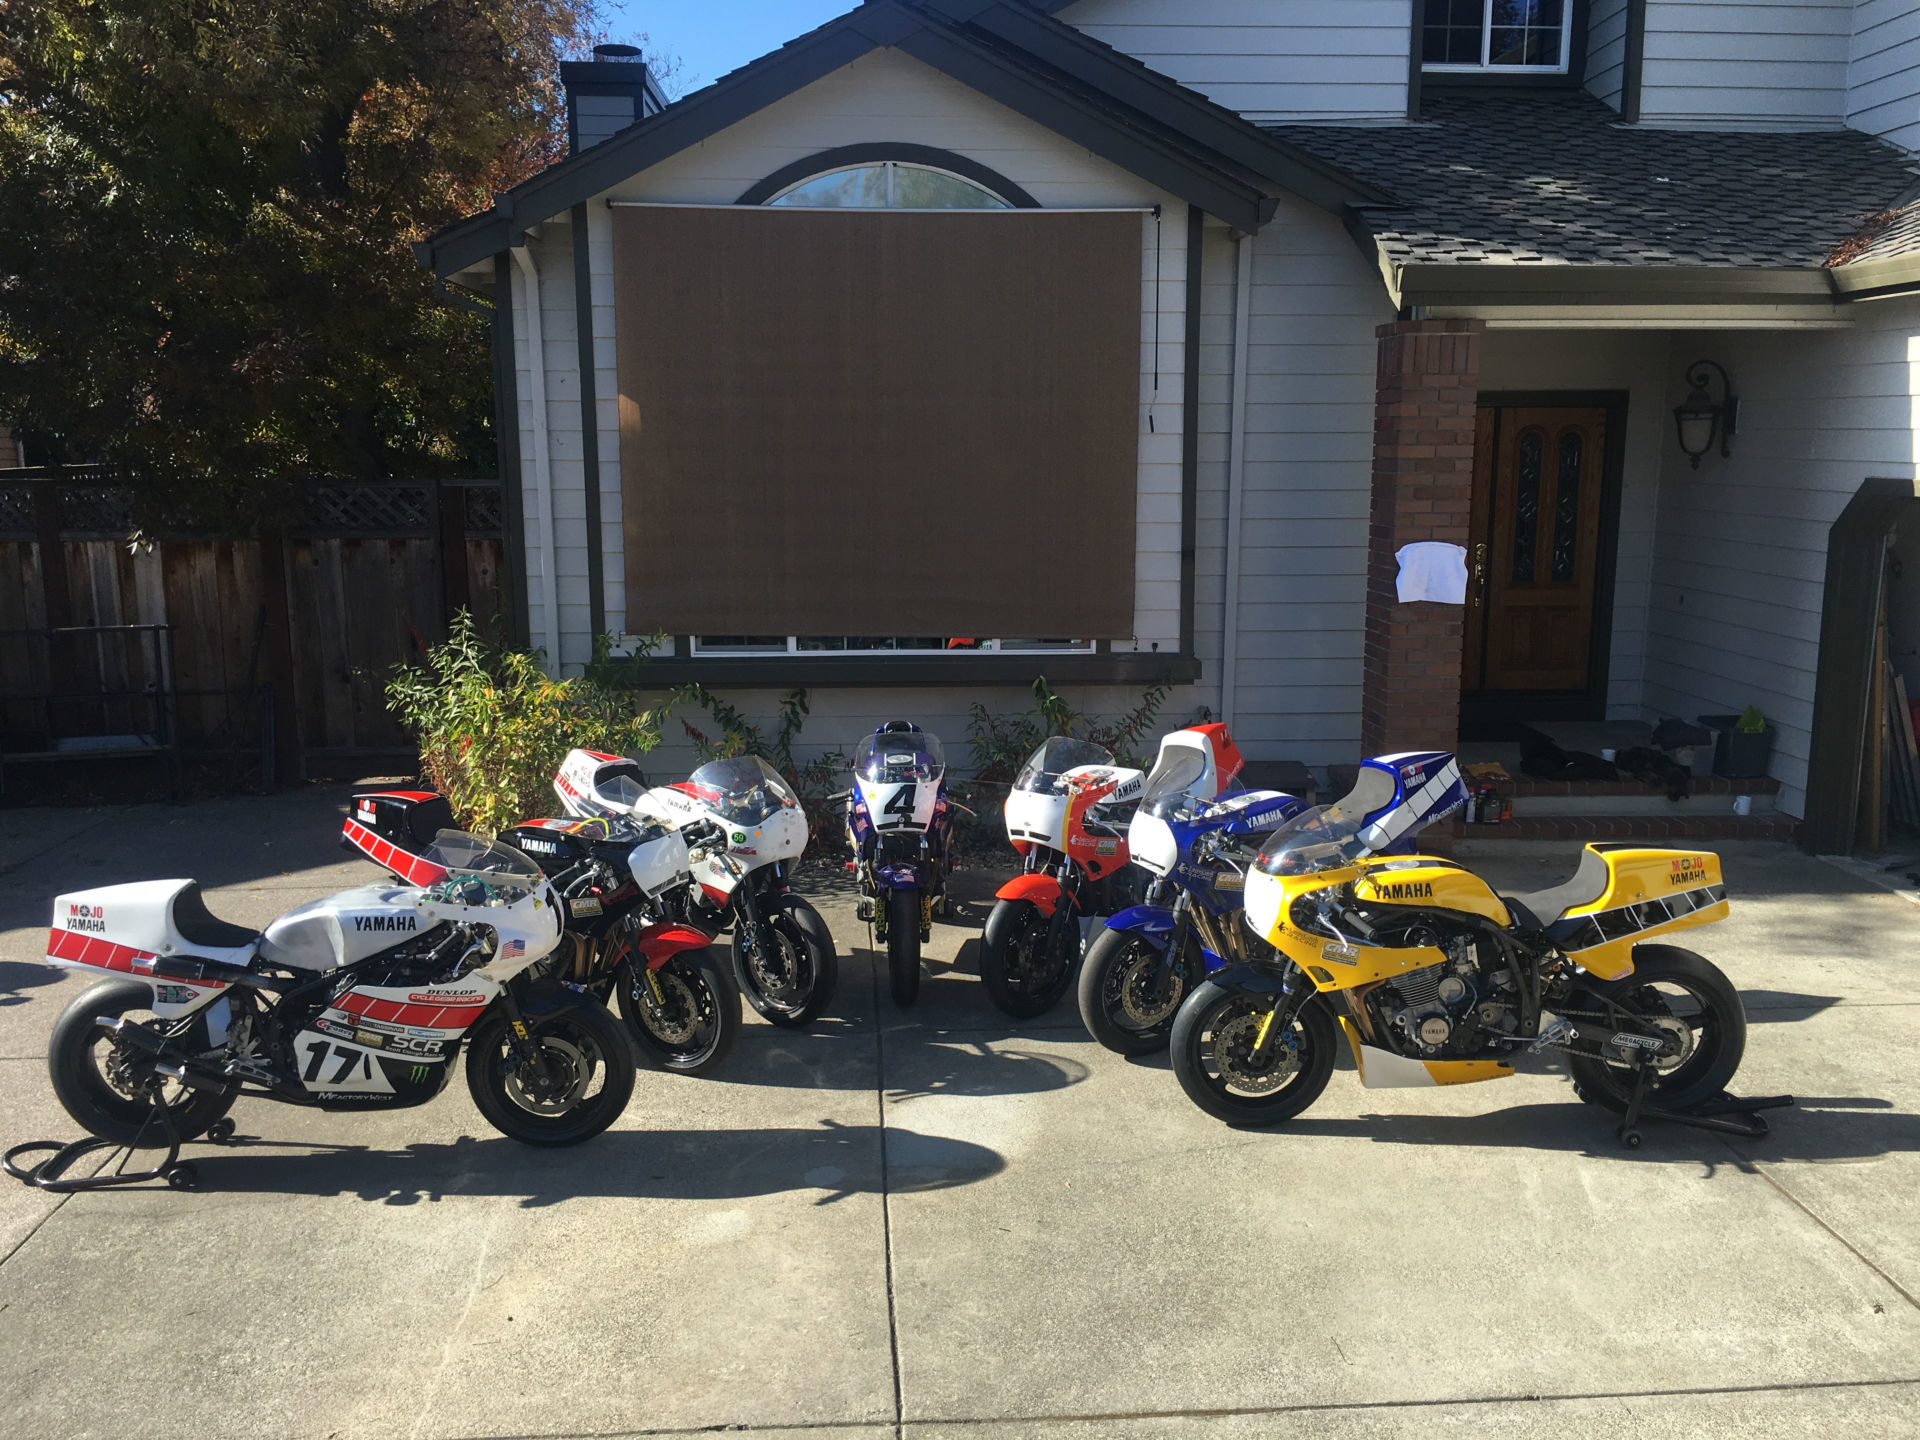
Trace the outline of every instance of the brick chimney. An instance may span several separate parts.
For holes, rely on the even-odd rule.
[[[575,154],[664,109],[667,102],[637,46],[617,44],[596,45],[592,61],[561,63],[561,77],[567,99],[570,152]]]

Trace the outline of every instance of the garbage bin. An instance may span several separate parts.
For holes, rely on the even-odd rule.
[[[1742,732],[1735,728],[1740,717],[1736,714],[1709,714],[1696,717],[1699,724],[1715,731],[1713,774],[1729,778],[1759,778],[1767,774],[1775,733],[1774,727],[1769,721],[1761,732]]]

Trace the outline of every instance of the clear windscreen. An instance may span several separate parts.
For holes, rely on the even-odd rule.
[[[868,736],[857,749],[853,761],[853,769],[861,779],[873,783],[933,782],[943,777],[945,765],[943,747],[937,737],[925,731],[886,732]]]
[[[798,807],[798,799],[786,781],[763,759],[752,756],[712,761],[693,772],[686,787],[730,824],[747,825],[758,824],[784,807]]]
[[[1146,781],[1141,803],[1147,813],[1164,818],[1191,815],[1195,803],[1190,793],[1194,785],[1205,775],[1206,758],[1194,748],[1176,747],[1165,750]]]
[[[535,892],[545,881],[537,864],[520,850],[474,834],[449,829],[440,831],[422,858],[446,870],[446,879],[432,887],[437,897],[462,905],[513,904]]]
[[[1104,747],[1077,737],[1053,736],[1037,747],[1020,771],[1014,783],[1016,789],[1040,793],[1052,793],[1064,772],[1083,766],[1096,765],[1111,766],[1115,758]]]
[[[596,779],[595,788],[597,795],[611,806],[623,811],[632,809],[638,803],[646,788],[633,774],[621,773]]]

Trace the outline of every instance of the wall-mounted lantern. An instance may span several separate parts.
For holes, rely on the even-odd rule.
[[[1692,468],[1698,469],[1701,457],[1710,451],[1717,435],[1722,458],[1729,458],[1728,439],[1736,429],[1739,401],[1732,393],[1726,371],[1714,361],[1702,360],[1689,366],[1686,377],[1691,389],[1687,399],[1674,409],[1680,446],[1689,457]],[[1718,372],[1721,398],[1716,402],[1707,391],[1711,376],[1709,372]]]

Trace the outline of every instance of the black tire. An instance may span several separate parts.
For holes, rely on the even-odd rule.
[[[919,890],[892,890],[887,895],[888,919],[888,969],[891,994],[896,1004],[906,1006],[913,1004],[920,989],[920,939],[921,899]]]
[[[730,966],[708,947],[674,953],[658,970],[650,971],[642,960],[630,955],[619,967],[614,981],[620,1013],[644,1061],[658,1068],[686,1075],[702,1075],[722,1064],[735,1044],[742,1022],[741,996]]]
[[[1078,1008],[1090,1034],[1102,1046],[1120,1055],[1135,1056],[1166,1049],[1179,1007],[1191,991],[1204,980],[1204,962],[1190,936],[1183,947],[1187,954],[1171,966],[1165,963],[1165,951],[1135,931],[1104,930],[1092,942],[1082,966],[1078,988]]]
[[[1199,1108],[1231,1125],[1257,1127],[1277,1124],[1301,1114],[1324,1090],[1332,1073],[1337,1030],[1322,1001],[1310,996],[1294,1018],[1291,1035],[1291,1069],[1274,1070],[1287,1062],[1276,1043],[1265,1072],[1237,1080],[1231,1063],[1249,1053],[1252,1026],[1282,998],[1277,992],[1252,992],[1207,981],[1185,1000],[1175,1018],[1170,1039],[1172,1067],[1184,1091]]]
[[[1677,947],[1651,944],[1634,949],[1634,973],[1616,982],[1589,982],[1569,996],[1569,1008],[1591,1010],[1608,1001],[1634,1014],[1684,1023],[1692,1037],[1688,1053],[1655,1076],[1647,1090],[1648,1103],[1664,1109],[1688,1109],[1720,1094],[1732,1080],[1744,1055],[1747,1022],[1738,992],[1726,975],[1701,955]],[[1633,1089],[1633,1073],[1626,1061],[1574,1053],[1568,1056],[1569,1071],[1581,1099],[1617,1114],[1625,1113]]]
[[[504,1135],[530,1145],[548,1147],[578,1144],[602,1132],[620,1116],[630,1099],[635,1077],[633,1049],[616,1020],[599,1004],[585,1002],[528,1020],[534,1043],[542,1045],[562,1093],[543,1098],[521,1083],[519,1059],[510,1045],[509,1022],[503,1010],[495,1009],[471,1031],[466,1069],[470,1094],[484,1118]]]
[[[803,1027],[822,1014],[834,997],[838,974],[837,951],[825,921],[804,897],[788,892],[765,901],[765,919],[779,952],[772,960],[772,974],[758,974],[745,953],[736,921],[731,956],[740,990],[749,1004],[770,1023],[787,1028]]]
[[[89,1133],[123,1146],[163,1150],[170,1142],[153,1103],[136,1095],[126,1080],[151,1073],[150,1060],[143,1055],[117,1056],[110,1036],[96,1025],[95,1020],[151,1011],[153,995],[149,985],[138,981],[108,980],[89,988],[67,1006],[55,1024],[48,1045],[49,1074],[54,1091],[67,1113]],[[182,1142],[197,1137],[225,1115],[239,1094],[237,1085],[222,1091],[195,1090],[169,1081],[164,1092],[172,1109],[176,1134]]]
[[[983,927],[979,956],[980,975],[989,997],[1002,1012],[1019,1019],[1038,1017],[1054,1007],[1071,987],[1075,979],[1081,931],[1076,917],[1069,913],[1056,946],[1048,950],[1054,935],[1054,920],[1029,901],[998,900]]]

